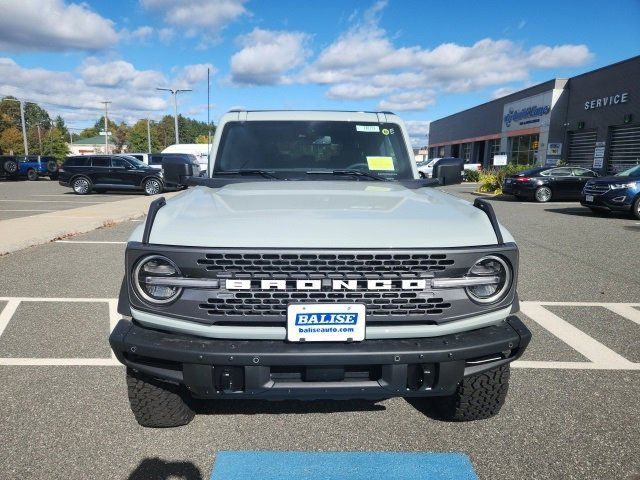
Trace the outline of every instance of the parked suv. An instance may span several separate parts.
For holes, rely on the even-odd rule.
[[[580,203],[595,212],[603,212],[620,211],[629,212],[633,214],[635,218],[640,219],[640,165],[637,165],[613,176],[597,178],[586,183],[580,199]]]
[[[151,167],[136,158],[125,155],[89,155],[85,156],[69,156],[59,171],[59,183],[64,186],[72,188],[76,194],[83,195],[88,194],[93,191],[102,192],[109,190],[142,190],[147,195],[154,195],[162,192],[164,188],[164,176],[162,171]]]
[[[50,156],[33,156],[17,156],[16,158],[18,162],[18,170],[17,175],[25,177],[31,181],[39,180],[37,179],[42,176],[47,176],[52,180],[56,180],[58,177],[58,164],[55,158]]]
[[[461,182],[460,164],[438,166],[434,180],[418,179],[407,131],[399,117],[387,112],[235,111],[224,114],[215,133],[208,178],[195,178],[194,166],[171,159],[162,162],[167,180],[196,186],[167,201],[162,197],[152,202],[146,221],[130,236],[125,255],[125,273],[117,310],[126,317],[111,331],[110,344],[119,361],[126,365],[128,395],[135,418],[142,426],[165,427],[187,424],[193,418],[192,399],[383,399],[391,397],[414,397],[440,418],[453,421],[482,419],[497,414],[506,399],[510,372],[508,364],[522,355],[532,335],[517,316],[518,249],[510,233],[498,223],[490,203],[479,199],[472,204],[433,187],[449,178]]]

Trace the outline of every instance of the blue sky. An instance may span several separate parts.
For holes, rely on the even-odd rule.
[[[179,112],[206,121],[206,70],[211,69],[211,116],[214,121],[227,109],[239,106],[252,109],[284,108],[301,109],[394,110],[409,122],[412,135],[419,140],[424,134],[430,121],[553,77],[569,77],[640,54],[640,4],[639,0],[562,2],[464,2],[326,0],[322,2],[301,1],[185,0],[93,1],[79,3],[63,0],[4,0],[0,28],[0,96],[9,94],[43,103],[52,113],[61,113],[70,125],[81,127],[94,122],[100,115],[101,100],[111,100],[112,118],[130,123],[139,118],[156,118],[173,111],[168,96],[154,87],[171,85],[194,90],[179,97]]]

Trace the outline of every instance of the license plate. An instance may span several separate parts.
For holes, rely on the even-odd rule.
[[[593,202],[594,200],[594,196],[592,195],[586,195],[585,197],[585,201],[588,202]]]
[[[365,337],[366,308],[364,304],[341,304],[337,303],[321,304],[289,304],[287,311],[287,340],[294,342],[329,342],[362,341]]]

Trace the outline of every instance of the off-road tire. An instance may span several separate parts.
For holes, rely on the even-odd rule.
[[[39,177],[38,172],[33,169],[29,169],[27,172],[27,179],[30,181],[37,181]]]
[[[14,160],[6,160],[3,164],[3,168],[6,173],[10,175],[14,175],[17,173],[18,169],[18,165],[16,161]]]
[[[635,218],[640,220],[640,195],[634,202],[632,206],[632,214]]]
[[[503,405],[507,396],[510,371],[508,364],[486,372],[466,377],[461,381],[453,395],[445,397],[436,397],[431,400],[434,412],[440,419],[448,421],[469,421],[489,418],[497,414]]]
[[[54,160],[49,160],[47,163],[47,171],[51,174],[57,172],[58,166],[57,162]]]
[[[138,423],[142,426],[156,428],[176,427],[188,424],[194,417],[194,413],[187,401],[188,394],[184,391],[184,387],[160,381],[131,369],[127,369],[126,377],[130,407]]]

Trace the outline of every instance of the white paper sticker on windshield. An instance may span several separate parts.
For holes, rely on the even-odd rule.
[[[379,126],[375,125],[356,125],[356,130],[359,132],[365,132],[378,133],[381,131],[380,130]]]

